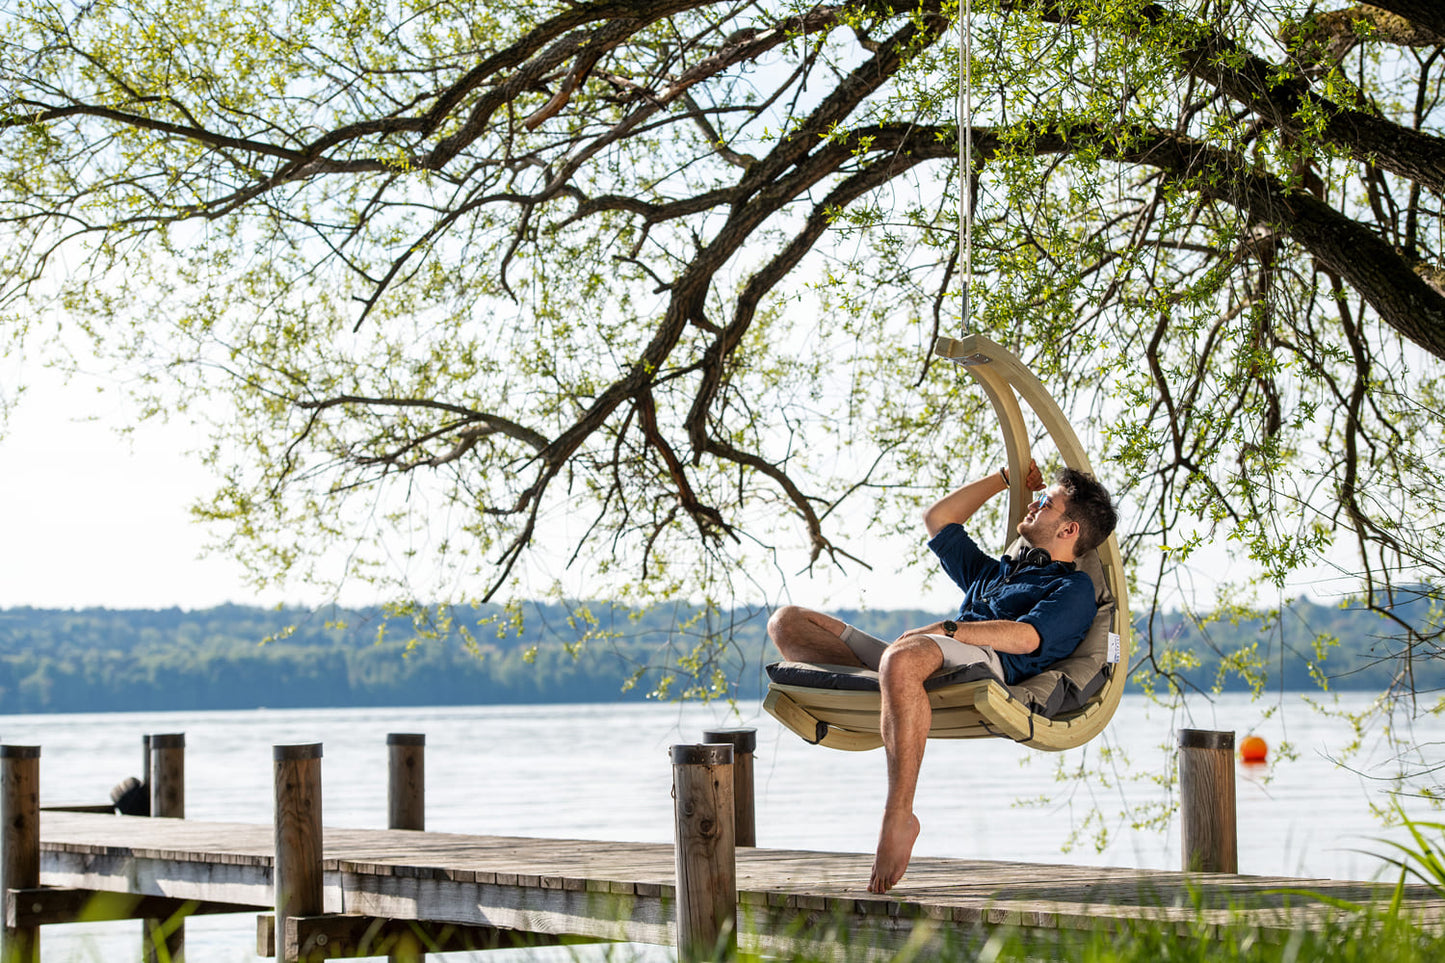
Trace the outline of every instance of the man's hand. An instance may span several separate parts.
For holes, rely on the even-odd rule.
[[[895,641],[900,641],[912,636],[925,635],[949,635],[944,629],[942,620],[923,627],[910,629],[901,634]]]
[[[1025,484],[1028,491],[1035,492],[1042,490],[1046,487],[1044,480],[1035,460],[1031,459],[1028,470],[1025,476]]]

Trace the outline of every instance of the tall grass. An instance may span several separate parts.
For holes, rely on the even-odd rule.
[[[1248,925],[1187,924],[1145,921],[1100,926],[1091,930],[999,929],[949,935],[891,953],[843,944],[782,957],[792,963],[1041,963],[1052,960],[1073,963],[1307,963],[1311,961],[1337,961],[1341,963],[1440,963],[1445,960],[1445,938],[1438,929],[1417,924],[1397,908],[1380,913],[1342,910],[1319,921],[1314,928],[1264,930]],[[762,957],[744,956],[748,963],[757,963]]]

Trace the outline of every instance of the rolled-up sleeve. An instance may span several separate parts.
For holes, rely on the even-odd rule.
[[[928,546],[938,558],[945,573],[961,588],[967,592],[976,581],[989,575],[997,568],[998,561],[981,550],[962,526],[956,523],[950,523],[942,528],[929,541]]]

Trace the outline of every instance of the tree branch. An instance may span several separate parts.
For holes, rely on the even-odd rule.
[[[1445,298],[1376,233],[1306,192],[1291,189],[1274,177],[1249,167],[1235,154],[1171,130],[1135,130],[1122,138],[1118,129],[1076,125],[1064,133],[1056,129],[1041,130],[1034,143],[1039,153],[1067,152],[1086,143],[1108,158],[1153,166],[1205,197],[1229,203],[1257,221],[1289,235],[1327,268],[1345,278],[1373,306],[1385,323],[1438,358],[1445,359]]]

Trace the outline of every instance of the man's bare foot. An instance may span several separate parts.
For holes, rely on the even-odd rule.
[[[894,886],[903,876],[910,859],[913,846],[920,832],[921,826],[919,821],[911,811],[897,813],[885,810],[868,890],[881,895]]]

